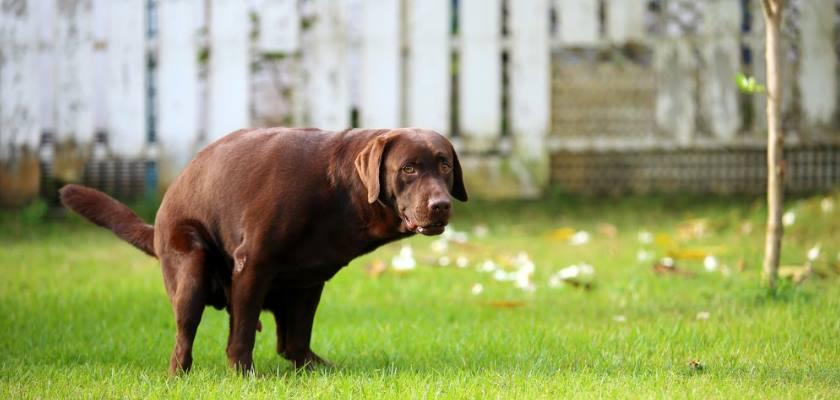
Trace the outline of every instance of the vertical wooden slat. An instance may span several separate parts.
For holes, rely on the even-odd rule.
[[[193,155],[199,134],[199,80],[197,31],[199,26],[198,11],[203,8],[201,0],[158,0],[158,50],[157,73],[157,108],[156,129],[159,146],[160,165],[159,170],[159,180],[162,185],[167,186],[186,165]]]
[[[609,40],[614,43],[624,43],[632,41],[639,41],[645,38],[645,16],[647,4],[647,0],[607,0],[605,4],[606,10],[606,33]]]
[[[259,51],[266,53],[275,53],[286,54],[298,51],[300,47],[300,24],[297,0],[264,0],[259,9],[259,37],[257,45]]]
[[[213,141],[236,130],[248,127],[250,123],[250,108],[249,104],[250,94],[250,35],[251,26],[247,2],[239,0],[210,0],[209,40],[208,115],[207,135],[208,141]]]
[[[350,127],[350,103],[346,43],[344,39],[347,33],[346,11],[339,2],[332,0],[313,0],[314,18],[304,54],[304,70],[307,74],[307,111],[309,124],[324,129],[339,130]]]
[[[691,46],[687,41],[680,39],[672,39],[660,42],[656,47],[654,62],[657,79],[656,118],[658,131],[663,135],[675,139],[678,143],[685,144],[690,142],[695,131],[696,125],[697,105],[694,100],[697,89],[694,76],[696,64]]]
[[[737,88],[734,83],[734,78],[740,70],[740,41],[741,9],[740,0],[716,0],[702,2],[704,18],[701,32],[704,38],[700,45],[705,67],[700,69],[700,78],[703,83],[700,87],[701,101],[701,117],[713,135],[721,139],[731,139],[736,135],[741,123]]]
[[[459,85],[459,118],[460,130],[465,139],[465,143],[471,150],[482,151],[490,150],[498,140],[501,132],[501,55],[500,51],[501,21],[501,0],[461,0],[459,10],[460,32]]]
[[[34,153],[40,137],[39,102],[40,79],[38,69],[38,21],[34,6],[25,1],[0,7],[0,161],[7,161],[19,155],[19,151],[24,148]]]
[[[836,12],[834,0],[809,0],[800,2],[801,18],[799,25],[801,36],[801,56],[798,80],[801,104],[806,123],[812,126],[825,126],[830,124],[836,111],[837,103],[837,55],[834,48]]]
[[[545,137],[548,128],[550,115],[550,68],[549,23],[549,0],[517,0],[509,3],[511,35],[511,111],[512,130],[517,144],[527,157],[542,158]]]
[[[559,17],[559,37],[564,45],[573,46],[590,46],[598,43],[599,37],[599,29],[600,25],[598,13],[598,0],[556,0]]]
[[[451,0],[409,0],[409,30],[410,56],[408,84],[408,125],[432,129],[444,134],[448,134],[450,122],[451,61],[450,56]]]
[[[93,56],[93,20],[91,0],[67,0],[57,2],[55,28],[54,62],[56,81],[55,105],[56,121],[56,144],[53,175],[60,182],[76,182],[82,179],[83,171],[94,133],[94,109],[93,105],[94,87],[94,72],[91,67]]]
[[[361,88],[361,126],[368,128],[384,128],[401,126],[401,72],[400,0],[365,0],[362,5],[362,9]]]
[[[123,158],[138,158],[145,145],[147,136],[146,91],[145,2],[141,0],[111,0],[109,4],[107,62],[107,90],[104,94],[107,98],[107,129],[110,147],[116,156]]]

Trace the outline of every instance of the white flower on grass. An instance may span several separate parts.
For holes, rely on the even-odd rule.
[[[509,273],[501,269],[496,269],[493,274],[493,278],[498,281],[512,281],[516,279],[516,277],[514,273]]]
[[[719,264],[717,258],[711,255],[709,255],[704,258],[704,266],[705,270],[709,272],[713,272],[717,270]]]
[[[458,256],[456,260],[456,266],[459,268],[465,268],[469,266],[469,259],[465,256]]]
[[[594,274],[594,269],[591,265],[584,263],[579,264],[575,264],[558,271],[549,278],[549,287],[558,287],[562,285],[564,281],[575,281],[578,283],[585,283],[591,280]]]
[[[549,277],[548,284],[549,288],[558,288],[563,286],[564,284],[563,280],[556,274],[554,274]]]
[[[451,261],[449,257],[447,256],[443,256],[438,259],[438,264],[443,267],[445,267],[449,265]]]
[[[468,236],[466,232],[458,231],[450,224],[444,231],[442,235],[443,239],[457,243],[462,244],[468,242]]]
[[[819,244],[818,244],[808,250],[807,257],[808,261],[812,262],[816,261],[819,257],[821,253],[821,249]]]
[[[589,243],[591,237],[589,233],[585,231],[579,231],[572,235],[570,239],[570,244],[578,246],[583,245]]]
[[[638,232],[637,237],[638,241],[643,244],[648,244],[652,243],[653,239],[653,235],[648,231],[644,230],[642,230]]]
[[[796,221],[796,216],[795,212],[791,210],[784,213],[782,217],[782,222],[785,227],[788,227],[793,225]]]
[[[477,237],[482,238],[486,237],[489,233],[489,229],[488,226],[483,224],[480,224],[473,227],[473,234]]]
[[[408,245],[403,245],[398,255],[392,258],[391,264],[393,269],[402,271],[405,270],[411,270],[416,268],[416,262],[413,256],[412,248]]]
[[[641,262],[649,261],[649,260],[653,259],[654,255],[652,252],[642,249],[640,249],[637,253],[637,260]]]
[[[825,214],[829,214],[833,212],[834,210],[834,201],[831,197],[826,197],[821,200],[820,205],[821,211]]]
[[[485,260],[479,267],[478,270],[481,272],[493,272],[497,270],[497,266],[493,261],[488,259],[489,260]]]
[[[617,315],[613,316],[613,321],[621,323],[625,323],[626,321],[626,317],[623,315]]]
[[[431,244],[431,248],[434,253],[441,254],[445,253],[448,249],[448,243],[446,239],[441,238],[441,239],[436,240]]]
[[[704,321],[709,319],[710,315],[711,314],[707,311],[701,311],[696,314],[696,319],[699,320]]]
[[[661,264],[666,267],[670,268],[674,267],[675,263],[674,259],[670,257],[666,257],[661,260]]]
[[[471,293],[474,295],[478,295],[483,292],[483,286],[481,283],[477,283],[473,285],[471,289]]]

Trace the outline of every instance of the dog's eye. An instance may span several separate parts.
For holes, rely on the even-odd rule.
[[[412,165],[406,165],[402,167],[402,169],[403,173],[408,174],[413,174],[416,172],[416,168]]]
[[[441,162],[440,166],[440,170],[444,173],[448,173],[451,171],[452,167],[450,163],[443,161],[445,162]]]

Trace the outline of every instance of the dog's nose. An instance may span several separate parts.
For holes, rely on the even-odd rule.
[[[429,209],[434,213],[446,213],[450,211],[451,205],[450,200],[446,197],[436,197],[429,200]]]

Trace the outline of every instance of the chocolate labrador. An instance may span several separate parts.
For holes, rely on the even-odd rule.
[[[326,362],[310,349],[312,325],[324,284],[351,260],[382,245],[417,233],[434,236],[443,232],[450,216],[450,196],[465,202],[467,198],[458,157],[448,139],[433,131],[418,129],[323,131],[315,129],[272,128],[237,131],[205,147],[168,188],[153,226],[146,223],[124,205],[97,190],[70,184],[59,190],[64,205],[160,261],[166,290],[173,306],[177,326],[176,341],[170,363],[171,374],[191,368],[193,342],[205,305],[227,309],[230,316],[227,356],[232,367],[245,371],[253,369],[252,356],[261,308],[273,312],[277,325],[277,352],[298,367]]]

